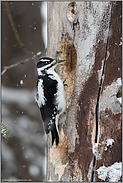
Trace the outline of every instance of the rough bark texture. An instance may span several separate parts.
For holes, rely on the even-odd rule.
[[[67,103],[66,110],[59,120],[60,140],[58,147],[51,145],[50,134],[48,139],[47,178],[48,181],[81,181],[85,182],[92,181],[101,181],[98,171],[99,167],[103,166],[107,167],[112,165],[116,162],[121,162],[121,105],[117,98],[116,92],[117,93],[121,84],[122,69],[121,66],[122,61],[121,48],[121,26],[122,10],[121,12],[122,2],[48,2],[48,50],[47,55],[54,58],[62,59],[66,59],[66,62],[58,66],[56,70],[59,74],[65,85],[65,96]],[[107,139],[112,140],[112,144],[108,147]],[[107,176],[104,180],[109,180]]]

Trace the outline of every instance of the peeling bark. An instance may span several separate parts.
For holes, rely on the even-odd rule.
[[[56,70],[64,82],[65,96],[67,103],[66,111],[61,116],[59,120],[60,140],[58,147],[55,146],[51,147],[50,138],[50,134],[48,139],[47,180],[58,181],[81,181],[85,182],[92,181],[100,181],[96,170],[102,165],[108,166],[117,161],[121,161],[121,106],[117,101],[117,94],[121,76],[121,48],[120,44],[121,34],[121,2],[48,2],[48,50],[47,55],[54,58],[62,59],[66,59],[66,62],[56,68]],[[106,141],[109,137],[114,139],[114,144],[112,147],[111,152],[112,156],[107,156],[105,150]],[[114,43],[115,39],[117,40],[117,48]],[[108,151],[111,147],[107,147]]]
[[[111,34],[109,38],[107,48],[107,52],[109,52],[109,56],[107,60],[106,60],[104,72],[104,79],[102,84],[101,93],[99,104],[99,113],[100,133],[98,150],[98,154],[101,154],[97,157],[98,159],[96,165],[96,170],[102,165],[107,167],[114,164],[116,162],[122,162],[122,137],[121,139],[122,131],[122,113],[121,115],[122,110],[121,106],[117,99],[116,95],[112,97],[111,96],[115,93],[117,93],[119,89],[122,84],[121,82],[122,74],[122,47],[120,44],[121,39],[122,35],[122,27],[121,29],[122,21],[122,2],[114,2],[112,7],[111,26],[110,28]],[[107,139],[112,139],[114,140],[114,144],[110,147],[106,147]],[[95,173],[95,181],[99,181],[97,171]]]

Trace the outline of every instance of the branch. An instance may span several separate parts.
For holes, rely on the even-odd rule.
[[[1,74],[2,75],[9,69],[17,66],[23,64],[33,58],[29,58],[25,60],[17,63],[15,64],[13,64],[9,66],[4,66],[4,69]]]
[[[41,52],[36,53],[38,54],[32,55],[34,56],[26,59],[26,60],[18,62],[18,63],[10,65],[11,66],[5,66],[3,67],[4,69],[1,74],[2,75],[9,69],[10,69],[19,65],[23,64],[32,59],[35,59],[36,56],[37,58],[42,56],[47,50],[48,49],[45,49]]]
[[[25,63],[26,62],[32,59],[35,60],[36,57],[40,57],[48,50],[46,49],[41,52],[36,53],[38,54],[33,54],[33,52],[28,51],[24,46],[24,45],[21,40],[16,28],[11,12],[9,5],[9,3],[7,2],[5,2],[6,9],[7,13],[10,23],[11,26],[16,39],[20,47],[24,52],[32,56],[32,57],[26,59],[26,60],[19,62],[15,64],[13,64],[9,66],[5,66],[4,65],[3,70],[1,74],[2,75],[9,69]]]
[[[10,23],[11,26],[16,39],[20,47],[20,49],[21,47],[23,51],[28,54],[33,55],[32,52],[28,51],[24,46],[24,45],[21,40],[16,28],[12,15],[10,10],[9,3],[7,2],[5,2],[6,9],[7,13]]]

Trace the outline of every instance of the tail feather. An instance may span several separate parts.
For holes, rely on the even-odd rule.
[[[56,145],[60,144],[59,143],[59,137],[56,127],[56,125],[55,125],[53,130],[51,131],[52,137],[52,146],[54,142],[54,140],[56,140]]]

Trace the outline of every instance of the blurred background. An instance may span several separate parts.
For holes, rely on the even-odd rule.
[[[10,136],[7,140],[7,144],[4,140],[1,144],[2,149],[1,158],[2,163],[1,170],[2,171],[1,176],[2,181],[42,181],[46,181],[46,148],[47,138],[44,132],[43,124],[41,118],[40,111],[36,103],[34,98],[36,94],[37,75],[36,68],[36,63],[40,54],[47,46],[47,2],[25,1],[17,1],[7,2],[3,1],[1,4],[1,38],[2,42],[1,45],[2,49],[1,52],[2,56],[1,61],[1,68],[3,72],[5,66],[12,65],[25,60],[29,58],[28,62],[17,66],[7,70],[1,77],[2,91],[2,115],[1,117],[4,124],[11,129]],[[31,58],[33,53],[33,59]]]

